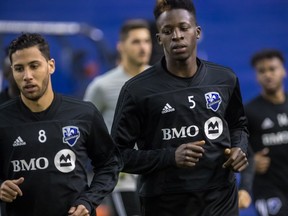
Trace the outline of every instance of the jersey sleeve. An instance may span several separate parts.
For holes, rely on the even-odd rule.
[[[226,116],[225,116],[229,126],[229,130],[231,138],[231,147],[240,147],[243,152],[247,153],[248,139],[247,118],[246,118],[243,105],[242,100],[238,78],[236,78],[236,81],[234,89],[226,111]]]
[[[170,148],[156,149],[150,150],[146,150],[144,146],[139,149],[135,149],[134,147],[137,142],[142,135],[143,129],[141,128],[143,124],[144,120],[143,113],[142,115],[138,106],[139,106],[135,101],[131,95],[124,87],[121,91],[118,100],[113,123],[111,134],[119,148],[124,162],[124,166],[123,171],[128,173],[139,174],[146,174],[165,168],[169,166],[176,165],[175,158],[175,153],[176,149]]]
[[[239,187],[239,189],[241,189],[245,190],[251,194],[252,193],[252,189],[254,176],[254,160],[253,155],[254,157],[253,151],[250,145],[248,145],[248,149],[247,156],[248,162],[249,164],[247,168],[241,172]]]
[[[119,150],[113,141],[110,135],[104,122],[103,118],[97,109],[92,120],[92,124],[87,144],[87,149],[88,155],[91,160],[92,165],[94,174],[90,186],[84,194],[82,194],[74,204],[76,206],[80,204],[87,205],[91,208],[95,209],[95,207],[99,205],[106,195],[112,192],[117,183],[118,179],[119,172],[121,171],[123,165]]]

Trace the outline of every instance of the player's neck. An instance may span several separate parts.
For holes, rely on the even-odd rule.
[[[285,102],[286,96],[285,98],[285,93],[283,89],[280,89],[277,91],[269,93],[271,92],[264,92],[263,90],[262,95],[266,100],[267,100],[274,104],[281,104]]]
[[[43,96],[38,99],[39,100],[31,100],[23,96],[23,94],[21,94],[21,98],[24,104],[33,112],[41,112],[47,109],[51,104],[54,98],[54,93],[52,89],[51,87],[51,89],[47,89]]]
[[[133,77],[135,76],[147,68],[147,65],[144,64],[138,65],[126,62],[122,62],[122,67],[123,65],[124,70],[129,76]]]
[[[180,77],[185,78],[193,77],[195,74],[198,68],[196,58],[191,58],[184,61],[172,61],[166,60],[167,62],[167,67],[168,71],[176,76]]]

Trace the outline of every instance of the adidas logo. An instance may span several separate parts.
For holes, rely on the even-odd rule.
[[[263,121],[261,126],[263,130],[273,128],[274,126],[274,125],[273,121],[269,118],[265,118],[265,120]]]
[[[171,107],[167,102],[166,104],[162,110],[162,114],[165,114],[166,113],[175,111],[175,108]]]
[[[15,141],[14,140],[13,147],[19,146],[26,145],[26,141],[25,143],[22,138],[21,138],[19,135]]]

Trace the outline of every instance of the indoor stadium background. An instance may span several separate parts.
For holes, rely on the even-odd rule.
[[[81,98],[88,83],[96,76],[115,66],[117,54],[115,50],[119,27],[124,20],[131,18],[145,18],[153,24],[153,8],[155,0],[52,0],[48,1],[38,0],[0,0],[0,61],[4,58],[5,54],[4,50],[12,38],[24,31],[33,31],[43,33],[51,44],[52,54],[56,61],[56,73],[52,76],[55,90],[62,93],[76,96]],[[254,73],[250,65],[250,57],[256,51],[263,48],[275,48],[280,49],[288,61],[288,0],[195,0],[198,22],[202,29],[202,37],[199,42],[198,51],[199,57],[231,67],[239,77],[244,103],[260,92],[256,82]],[[253,216],[254,212],[250,209],[241,212],[241,215]],[[5,86],[0,74],[0,89]]]

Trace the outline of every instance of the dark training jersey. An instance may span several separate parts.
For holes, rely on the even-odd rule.
[[[121,166],[121,162],[117,153],[117,149],[108,132],[101,115],[94,106],[90,103],[55,94],[55,97],[51,105],[46,111],[38,113],[31,112],[24,104],[19,97],[8,102],[0,106],[0,175],[1,183],[6,180],[17,179],[24,176],[24,182],[19,186],[23,193],[23,196],[19,197],[11,203],[7,203],[7,215],[20,216],[67,216],[69,208],[83,203],[90,212],[95,212],[95,208],[108,193],[112,191],[117,181],[118,173]],[[95,174],[90,186],[88,187],[86,169],[89,157],[91,159]]]
[[[271,159],[270,166],[265,174],[255,174],[253,190],[260,191],[270,186],[275,187],[286,193],[288,198],[288,94],[286,94],[286,101],[282,104],[273,104],[265,99],[261,96],[259,96],[254,99],[245,106],[245,111],[247,115],[248,123],[250,131],[250,136],[249,141],[254,152],[260,151],[266,147],[270,149],[268,155]]]
[[[239,147],[245,152],[247,147],[247,135],[246,118],[244,114],[241,96],[237,76],[229,69],[197,58],[198,70],[192,78],[183,78],[177,77],[167,71],[164,57],[160,62],[128,81],[123,87],[119,97],[112,129],[112,136],[118,144],[124,160],[124,172],[142,174],[140,178],[140,196],[152,196],[169,193],[183,193],[209,189],[225,186],[235,181],[234,173],[229,169],[222,168],[223,163],[228,159],[224,156],[224,148]],[[182,144],[205,139],[204,148],[206,152],[194,168],[177,168],[175,160],[175,149]],[[132,149],[137,142],[138,150]]]
[[[0,104],[1,104],[11,99],[8,93],[8,88],[3,89],[0,93]]]

